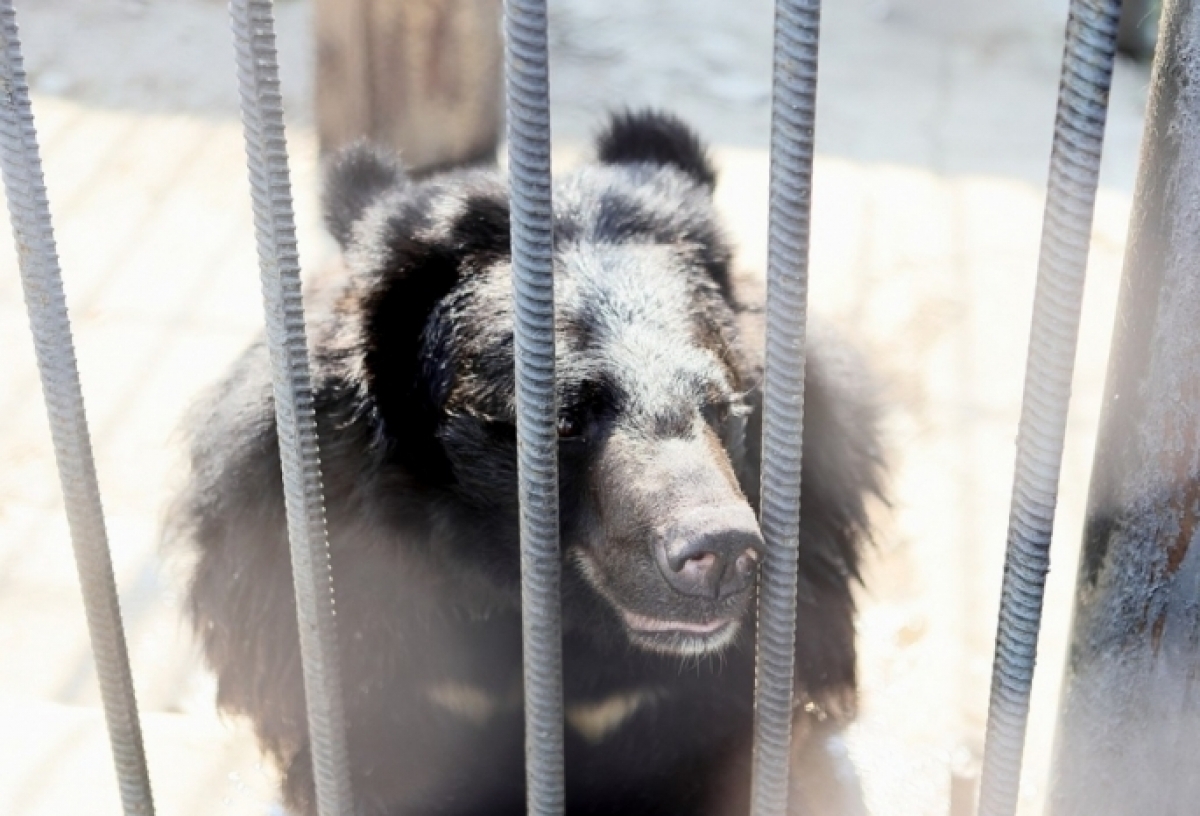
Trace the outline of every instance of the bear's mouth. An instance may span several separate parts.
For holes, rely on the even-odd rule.
[[[648,634],[655,633],[668,633],[691,634],[706,636],[713,635],[734,622],[731,618],[718,618],[702,623],[697,623],[688,621],[666,620],[655,619],[622,609],[622,614],[628,627],[635,632]]]
[[[745,609],[744,604],[726,605],[724,609],[710,610],[697,616],[706,618],[700,621],[677,618],[669,611],[666,618],[635,612],[628,608],[602,578],[603,573],[591,554],[580,548],[573,548],[569,553],[588,585],[606,601],[624,626],[625,633],[632,644],[647,651],[668,655],[689,657],[706,655],[721,651],[732,643],[740,630],[740,621]]]
[[[687,656],[695,656],[719,651],[732,641],[738,630],[738,621],[731,617],[721,617],[702,622],[656,619],[621,608],[621,614],[631,639],[637,645],[648,650],[662,653]]]

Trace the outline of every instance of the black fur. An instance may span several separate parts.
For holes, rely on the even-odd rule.
[[[405,181],[405,173],[394,155],[361,141],[349,149],[338,154],[326,167],[323,198],[324,216],[327,228],[343,248],[349,245],[354,224],[358,222],[367,206],[384,191],[402,185]]]
[[[342,288],[311,303],[314,376],[355,794],[364,815],[523,813],[520,618],[508,221],[505,181],[492,171],[466,171],[412,184],[387,157],[360,147],[336,160],[327,181],[326,214],[351,271]],[[570,814],[744,813],[754,674],[752,590],[709,599],[678,594],[654,554],[702,516],[718,527],[743,523],[757,505],[760,365],[738,335],[760,328],[757,313],[738,314],[730,298],[729,254],[710,201],[713,174],[697,138],[673,118],[639,113],[616,118],[600,142],[600,160],[557,182],[555,200],[565,697],[571,717],[567,730],[567,809]],[[190,612],[219,683],[218,704],[251,719],[262,746],[283,768],[285,801],[297,814],[315,814],[268,359],[259,341],[198,408],[192,419],[191,480],[175,504],[168,533],[196,554]],[[849,358],[818,342],[811,351],[807,383],[797,653],[798,733],[845,722],[854,709],[855,659],[851,587],[867,525],[864,501],[879,485],[875,411]],[[663,633],[638,620],[682,625]],[[685,627],[721,625],[711,637]],[[596,737],[606,711],[615,726]]]
[[[678,118],[666,113],[654,111],[626,112],[613,115],[607,128],[598,138],[598,160],[605,164],[647,163],[655,165],[670,165],[679,169],[710,190],[716,186],[716,173],[704,146],[694,132]]]

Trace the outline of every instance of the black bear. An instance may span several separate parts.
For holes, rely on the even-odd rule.
[[[555,266],[568,815],[737,814],[747,812],[754,680],[754,581],[763,546],[756,521],[760,436],[760,371],[761,308],[744,308],[711,196],[717,179],[705,148],[690,129],[668,114],[645,112],[614,115],[599,138],[594,161],[557,181],[554,191]],[[359,146],[339,155],[328,167],[324,197],[327,225],[345,251],[343,279],[311,298],[313,365],[356,812],[375,816],[496,815],[524,813],[523,733],[509,222],[506,181],[495,169],[460,170],[415,183],[382,151]],[[251,347],[190,420],[190,479],[174,505],[168,531],[194,555],[189,608],[208,663],[218,676],[220,708],[250,718],[261,746],[282,770],[284,802],[297,815],[315,812],[268,357],[261,341]],[[806,813],[859,813],[855,786],[827,741],[855,708],[855,654],[852,590],[867,529],[866,501],[880,483],[876,407],[852,359],[837,347],[817,342],[811,347],[807,381],[796,659],[795,808]]]

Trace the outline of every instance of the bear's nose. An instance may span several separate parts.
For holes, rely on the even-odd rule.
[[[660,540],[657,562],[666,580],[673,588],[685,595],[707,597],[719,600],[747,589],[753,580],[755,571],[764,544],[756,527],[733,524],[686,535]]]

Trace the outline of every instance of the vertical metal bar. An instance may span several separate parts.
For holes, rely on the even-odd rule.
[[[1058,487],[1095,200],[1120,11],[1120,0],[1072,0],[1069,10],[1022,407],[983,764],[978,812],[983,816],[1011,816],[1015,813]]]
[[[271,0],[232,0],[230,7],[237,58],[241,103],[255,220],[266,323],[274,383],[274,396],[299,629],[311,754],[318,807],[321,816],[348,816],[354,812],[339,670],[332,572],[325,523],[317,432],[301,295],[301,288],[277,62]]]
[[[756,693],[751,808],[753,816],[783,816],[788,810],[790,750],[793,711],[804,390],[811,190],[820,10],[820,0],[776,0],[771,150],[766,343],[761,488],[761,526],[767,550],[760,579],[756,660]]]
[[[124,812],[129,816],[150,816],[154,809],[132,679],[72,337],[34,125],[14,9],[11,0],[0,1],[0,160],[25,296],[87,620]]]
[[[514,304],[514,339],[517,392],[525,713],[528,814],[535,816],[554,816],[564,811],[562,662],[555,372],[552,208],[546,0],[505,0],[507,119],[510,173],[512,268]]]
[[[1062,689],[1049,810],[1055,816],[1115,816],[1119,814],[1193,814],[1200,810],[1200,481],[1200,126],[1200,1],[1176,0],[1164,4],[1102,413],[1092,475],[1067,666]]]

